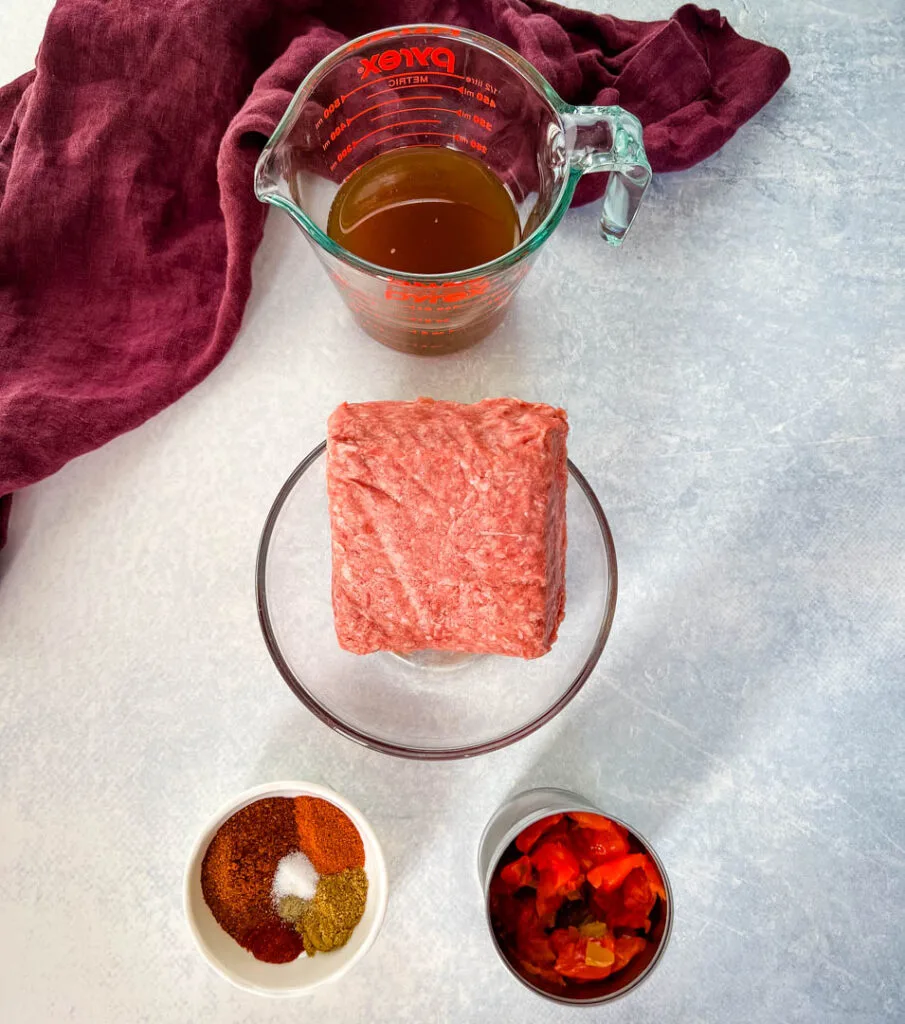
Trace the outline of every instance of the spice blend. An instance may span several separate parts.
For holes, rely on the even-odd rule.
[[[364,848],[361,836],[347,815],[328,801],[312,797],[260,799],[236,812],[218,830],[205,853],[201,870],[202,891],[206,902],[218,923],[229,935],[261,961],[281,964],[295,959],[302,953],[326,952],[344,946],[364,913],[367,895]]]

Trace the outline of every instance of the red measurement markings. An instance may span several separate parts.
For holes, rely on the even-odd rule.
[[[372,99],[377,96],[388,93],[394,93],[405,89],[420,88],[424,88],[424,85],[414,85],[410,86],[400,86],[377,91],[367,99]],[[455,91],[461,94],[463,91],[463,87],[432,83],[430,87],[436,89],[443,89]],[[421,97],[413,97],[410,99],[417,99]],[[384,101],[388,103],[393,101]]]
[[[401,103],[407,100],[413,101],[426,100],[441,100],[442,96],[420,96],[416,97],[401,98],[385,100],[366,108],[351,116],[347,119],[350,123],[356,119],[373,110],[395,103]],[[392,113],[398,113],[402,111],[394,111],[389,114],[380,116],[391,116]],[[432,109],[430,108],[409,108],[412,109]]]
[[[340,107],[340,100],[335,100],[324,111],[324,116],[316,121],[315,128],[319,131],[324,124]],[[401,86],[380,90],[367,99],[372,99],[376,96],[388,93],[395,93],[402,90],[424,88],[424,84],[416,85]],[[377,107],[394,102],[404,102],[406,98],[399,98],[384,101],[347,118],[349,123],[362,114]],[[437,89],[447,89],[463,93],[463,87],[439,84],[433,84],[429,87]],[[419,96],[407,98],[412,100],[427,99],[442,99],[442,97]],[[342,98],[343,103],[350,94],[344,94]]]
[[[412,138],[437,137],[450,138],[456,141],[467,143],[477,146],[473,140],[468,140],[468,138],[459,134],[439,132],[420,132],[416,133],[404,133],[395,137],[394,141],[403,138]],[[340,162],[353,151],[354,146],[350,143],[338,156],[336,160],[331,163],[330,168],[331,171],[335,170],[339,162]],[[443,144],[435,144],[427,143],[428,146],[438,146]],[[486,145],[482,150],[486,153]]]
[[[413,311],[418,309],[419,304],[428,303],[433,306],[439,303],[447,305],[460,303],[480,298],[485,302],[490,283],[485,277],[468,281],[451,283],[413,282],[400,281],[388,284],[384,294],[385,299],[406,303],[406,308]]]
[[[457,139],[461,137],[451,133],[437,132],[419,132],[417,133],[405,133],[395,137],[398,139],[404,138],[437,137]]]
[[[387,114],[375,115],[371,122],[400,113],[405,113],[419,111],[435,111],[453,114],[462,119],[473,123],[489,132],[493,132],[493,124],[485,119],[460,108],[456,109],[440,107],[427,106],[423,107],[405,107]],[[486,147],[479,143],[468,143],[474,148],[486,153]]]
[[[353,122],[365,114],[373,110],[393,104],[404,103],[406,98],[396,97],[398,98],[382,101],[339,121],[338,126],[330,131],[326,142],[322,142],[322,148],[325,152]],[[407,98],[413,100],[441,100],[442,96],[420,96]],[[315,126],[320,140],[320,131],[322,126],[327,129],[321,118]],[[402,110],[395,110],[383,116],[391,116],[405,112]],[[429,109],[443,109],[441,108],[433,108],[418,107],[406,109],[420,110]]]
[[[458,136],[449,133],[427,132],[421,132],[417,133],[404,133],[395,137],[396,139],[405,138],[422,138],[425,136],[438,136],[456,139]],[[349,144],[337,155],[337,159],[330,164],[330,172],[334,171],[341,162],[354,151],[354,146]],[[427,143],[426,146],[439,146],[443,144],[435,144]]]
[[[394,116],[400,113],[405,113],[421,111],[436,111],[461,115],[461,111],[450,108],[431,106],[426,106],[422,107],[406,107],[386,114],[376,115],[372,118],[372,122],[387,117]]]
[[[379,127],[353,141],[352,145],[356,146],[362,143],[366,139],[382,131],[408,125],[417,124],[438,124],[441,122],[436,119],[414,119]],[[399,137],[410,137],[408,135]],[[422,134],[420,133],[411,133],[414,134]]]

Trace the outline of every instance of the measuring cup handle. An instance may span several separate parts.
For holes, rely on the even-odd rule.
[[[643,143],[642,126],[636,117],[618,106],[569,106],[562,113],[572,167],[579,173],[610,172],[600,215],[601,234],[609,244],[619,247],[631,225],[652,176]]]

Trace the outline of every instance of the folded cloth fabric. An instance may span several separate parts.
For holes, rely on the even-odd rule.
[[[0,496],[41,479],[71,459],[142,423],[203,379],[221,360],[237,333],[251,285],[251,261],[262,234],[265,212],[251,190],[254,161],[303,77],[319,59],[354,35],[392,24],[422,22],[459,24],[490,34],[523,53],[570,103],[620,104],[640,117],[654,171],[683,170],[713,153],[776,92],[790,71],[782,52],[738,36],[719,13],[685,5],[666,21],[646,24],[576,11],[539,0],[232,0],[59,0],[49,19],[34,70],[0,90]],[[595,199],[604,189],[599,175],[583,178],[575,201]],[[0,504],[0,544],[9,509]]]

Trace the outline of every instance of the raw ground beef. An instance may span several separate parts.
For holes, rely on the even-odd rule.
[[[415,402],[378,402],[340,405],[328,423],[327,478],[332,538],[334,620],[339,644],[358,655],[383,650],[406,652],[427,648],[536,658],[549,651],[563,617],[566,537],[567,421],[564,410],[510,399],[490,399],[471,405],[420,399]]]

